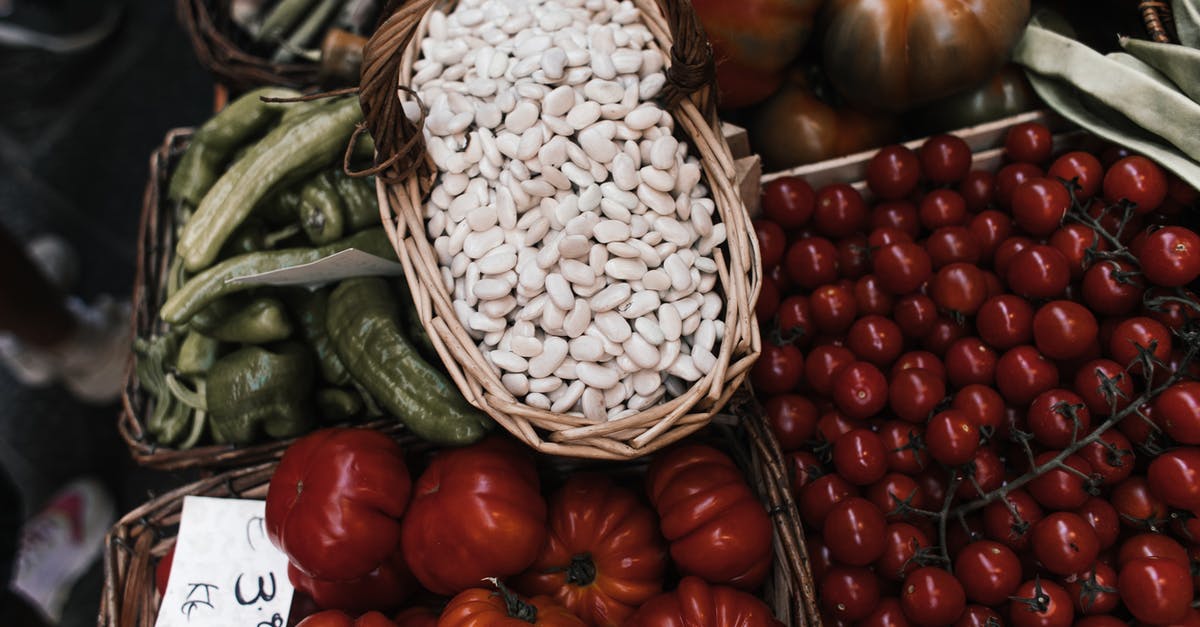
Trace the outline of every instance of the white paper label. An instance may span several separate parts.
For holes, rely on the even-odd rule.
[[[403,266],[397,262],[382,258],[356,249],[350,248],[311,263],[230,279],[227,283],[280,286],[317,286],[327,283],[355,277],[370,276],[399,276],[403,274]]]
[[[265,501],[186,496],[184,501],[169,585],[163,597],[155,625],[161,627],[280,627],[286,625],[294,591],[287,575],[288,558],[270,542],[265,532]]]

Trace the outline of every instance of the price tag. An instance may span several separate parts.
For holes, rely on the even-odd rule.
[[[282,627],[286,624],[294,590],[287,576],[288,558],[269,541],[265,528],[265,501],[187,496],[184,500],[181,520],[169,585],[163,597],[155,627]]]
[[[352,248],[334,254],[311,263],[230,279],[228,283],[280,286],[315,286],[354,277],[371,276],[402,276],[404,267],[399,263]]]

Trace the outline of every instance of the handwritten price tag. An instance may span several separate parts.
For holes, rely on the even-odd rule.
[[[264,516],[266,502],[260,501],[187,496],[184,501],[174,561],[169,584],[162,601],[155,627],[282,627],[286,624],[294,590],[287,577],[287,556],[270,543],[266,534]]]

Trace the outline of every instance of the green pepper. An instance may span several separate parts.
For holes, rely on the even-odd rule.
[[[228,316],[209,332],[210,336],[219,341],[252,344],[261,344],[279,341],[291,336],[293,328],[282,302],[272,297],[263,297],[254,300],[244,307]]]
[[[327,328],[337,353],[354,379],[368,391],[384,409],[399,419],[416,435],[431,442],[444,445],[464,445],[478,440],[485,435],[491,424],[489,420],[466,402],[445,376],[422,359],[399,328],[399,303],[394,291],[385,280],[378,278],[357,278],[344,281],[330,295]]]
[[[345,422],[363,413],[364,405],[362,399],[357,392],[338,388],[324,388],[317,393],[317,404],[321,419],[326,422],[334,423]]]
[[[222,248],[219,255],[222,258],[226,258],[258,251],[265,248],[265,230],[263,224],[258,221],[247,221],[234,232]]]
[[[421,322],[413,300],[407,289],[400,289],[401,307],[401,321],[407,336],[411,339],[423,356],[427,359],[436,361],[440,358],[426,330]]]
[[[298,436],[310,430],[314,423],[312,396],[314,372],[311,356],[304,345],[288,341],[273,351],[259,346],[245,347],[218,360],[209,371],[206,384],[206,397],[210,428],[215,441],[222,444],[251,444],[263,434],[275,440]]]
[[[343,171],[337,170],[334,174],[334,184],[342,201],[345,212],[347,227],[351,233],[372,226],[378,225],[381,219],[374,181],[374,177],[362,178],[355,178],[347,176]]]
[[[311,9],[306,17],[285,41],[277,49],[272,59],[274,63],[287,63],[293,61],[296,55],[296,51],[301,50],[309,46],[311,41],[331,19],[343,0],[322,0],[319,4]]]
[[[299,289],[290,291],[288,301],[299,325],[305,341],[315,354],[321,376],[326,382],[339,386],[350,384],[350,376],[334,349],[326,329],[326,325],[329,289],[313,291]]]
[[[224,166],[240,144],[278,118],[283,110],[281,104],[262,102],[261,97],[288,98],[300,96],[299,92],[286,88],[268,87],[254,90],[233,101],[219,113],[203,124],[192,136],[189,146],[172,173],[167,197],[178,203],[185,202],[194,207],[198,205],[204,196],[218,178]]]
[[[258,31],[255,35],[255,40],[261,42],[273,42],[282,40],[287,32],[304,18],[316,0],[280,0],[264,18]]]
[[[178,356],[175,363],[176,369],[180,374],[192,376],[204,375],[217,359],[220,351],[220,341],[196,331],[196,330],[189,331],[179,349]]]
[[[258,286],[244,283],[229,283],[230,279],[311,263],[346,249],[355,248],[364,252],[392,260],[396,259],[395,252],[381,227],[363,231],[328,245],[314,248],[297,248],[257,252],[230,258],[194,276],[167,299],[160,311],[160,318],[171,324],[183,324],[211,303],[224,296],[252,289]]]
[[[312,113],[275,128],[224,173],[204,196],[195,213],[183,228],[177,246],[177,253],[183,257],[189,270],[194,272],[208,267],[215,261],[221,248],[232,233],[251,213],[255,206],[287,180],[307,175],[326,166],[341,155],[356,125],[363,117],[356,97],[336,99],[315,109]]]
[[[326,173],[321,173],[309,180],[301,189],[298,209],[299,221],[310,241],[315,245],[323,245],[334,241],[343,236],[345,229],[345,210],[341,199]]]

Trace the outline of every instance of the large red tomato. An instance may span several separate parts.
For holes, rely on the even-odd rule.
[[[675,591],[662,594],[645,603],[624,626],[629,627],[781,627],[781,623],[775,619],[766,604],[754,596],[740,590],[722,586],[710,586],[698,577],[684,577]]]
[[[294,587],[310,597],[319,608],[326,610],[341,610],[355,612],[395,608],[400,606],[416,588],[416,582],[404,561],[401,550],[396,550],[393,555],[368,575],[352,581],[329,581],[309,577],[289,563],[288,577]]]
[[[749,590],[756,589],[765,579],[772,560],[772,526],[764,507],[748,486],[743,474],[727,455],[711,447],[699,444],[684,444],[659,454],[650,465],[646,476],[647,494],[660,516],[662,533],[670,543],[670,555],[682,574],[698,576],[711,583],[722,583]]]
[[[713,46],[717,67],[721,107],[736,108],[756,103],[769,96],[780,83],[781,73],[794,60],[808,40],[814,15],[824,0],[743,0],[735,3],[724,0],[693,0],[693,5]]]
[[[307,576],[346,582],[366,576],[397,550],[400,540],[400,519],[408,505],[411,481],[401,448],[394,440],[381,433],[365,429],[334,428],[315,432],[295,442],[284,454],[271,480],[266,501],[265,523],[270,541],[289,556],[290,562]]]
[[[449,602],[438,621],[439,627],[527,627],[531,625],[543,627],[585,627],[585,623],[551,598],[543,596],[525,600],[501,586],[500,592],[482,588],[473,588],[462,591]]]
[[[656,515],[632,491],[615,485],[602,475],[574,474],[549,500],[549,533],[542,553],[528,571],[516,581],[515,586],[524,594],[551,596],[591,626],[620,626],[642,603],[660,593],[667,564],[666,546],[659,534]]]
[[[893,111],[901,111],[972,86],[992,75],[1008,60],[1010,51],[1022,32],[1030,12],[1030,0],[831,0],[826,4],[823,55],[824,65],[831,81],[849,102],[860,107]]]
[[[395,623],[382,614],[374,611],[367,613],[355,619],[338,610],[328,610],[309,616],[299,623],[296,627],[397,627]]]
[[[546,504],[540,493],[540,483],[531,457],[513,441],[494,435],[477,444],[440,453],[416,482],[412,503],[402,525],[402,545],[405,559],[420,583],[429,591],[443,595],[451,595],[476,586],[486,577],[505,577],[522,572],[531,565],[545,544]]]
[[[397,614],[394,620],[398,627],[436,627],[440,614],[431,608],[424,606],[414,606],[406,609]]]

